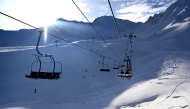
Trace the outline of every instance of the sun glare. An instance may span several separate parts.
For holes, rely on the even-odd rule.
[[[11,1],[7,1],[6,4],[3,9],[3,12],[16,18],[27,23],[36,27],[43,27],[44,25],[49,26],[47,25],[52,25],[55,21],[56,19],[61,18],[62,18],[70,20],[76,20],[85,19],[71,1],[63,0],[54,0],[56,1],[50,0],[9,0]],[[86,4],[78,3],[78,4],[84,11],[84,7],[86,6]],[[24,26],[22,25],[17,25],[19,24],[15,25],[15,28],[21,28]],[[4,18],[8,19],[6,17]],[[5,21],[9,22],[7,20]],[[29,26],[28,28],[30,28]]]
[[[46,44],[47,36],[47,25],[45,25],[44,28],[44,38]]]

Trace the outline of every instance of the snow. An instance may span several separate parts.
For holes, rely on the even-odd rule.
[[[73,43],[70,44],[55,38],[48,35],[46,43],[41,39],[39,50],[43,53],[52,54],[56,62],[61,62],[63,67],[62,76],[59,80],[34,80],[23,77],[31,72],[31,64],[35,61],[35,57],[31,54],[36,54],[36,49],[35,47],[39,33],[35,30],[4,31],[0,29],[0,67],[0,109],[85,109],[190,109],[190,85],[189,87],[190,79],[190,38],[189,34],[190,28],[189,16],[190,10],[189,11],[190,2],[187,0],[179,0],[173,4],[163,13],[158,14],[149,19],[146,23],[135,23],[119,19],[117,22],[125,45],[128,40],[122,35],[127,35],[131,32],[138,37],[133,38],[133,55],[132,59],[133,75],[132,80],[122,79],[118,77],[119,70],[113,70],[114,61],[105,58],[105,62],[110,66],[111,70],[110,72],[100,72],[102,57],[73,45],[71,44],[77,44],[88,49],[116,60],[120,60],[108,47],[101,39],[89,24],[81,22],[61,20],[60,18],[55,25],[48,27],[48,32],[54,34]],[[117,32],[114,26],[112,17],[104,16],[96,19],[93,23],[94,26],[112,49],[121,57],[124,58],[124,53],[121,44],[120,39],[118,39]],[[42,70],[52,70],[52,65],[42,65]],[[60,66],[56,66],[56,70],[60,70]],[[33,93],[35,88],[38,93]],[[92,37],[96,37],[93,42]],[[55,42],[57,40],[57,47]],[[112,38],[110,41],[110,35]]]

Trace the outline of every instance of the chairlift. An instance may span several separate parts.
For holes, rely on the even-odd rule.
[[[122,62],[119,63],[119,68],[125,67],[125,64]]]
[[[132,75],[132,66],[131,65],[127,65],[127,69],[125,73],[125,76],[127,79],[131,79]]]
[[[40,34],[38,40],[36,48],[36,50],[38,54],[34,54],[34,55],[36,59],[36,61],[34,61],[31,65],[31,71],[29,75],[27,73],[25,76],[26,78],[37,79],[48,79],[50,80],[55,79],[59,79],[61,77],[62,71],[62,64],[59,62],[55,62],[54,57],[53,59],[53,55],[45,54],[40,53],[38,49],[38,47],[42,33],[44,31],[39,31]],[[49,63],[53,65],[53,69],[50,71],[41,71],[42,64],[43,65],[47,65],[47,63]],[[33,66],[36,63],[40,64],[39,65],[39,69],[36,71],[34,71]],[[41,61],[41,58],[48,58],[51,60],[49,61]],[[55,71],[57,65],[60,65],[60,71]]]
[[[125,74],[123,70],[121,70],[118,74],[119,77],[123,79],[125,76]]]
[[[119,67],[118,66],[114,66],[113,69],[119,69]]]
[[[127,57],[124,57],[124,62],[127,62]]]
[[[127,77],[125,78],[130,79],[132,76],[132,71],[131,73],[128,69],[126,72],[122,70],[118,73],[118,75],[119,77],[123,79],[123,78]]]
[[[125,73],[125,77],[128,79],[131,79],[132,75],[132,71],[131,70],[127,70]]]
[[[116,62],[115,60],[113,69],[119,69],[119,67],[116,63]]]
[[[110,72],[110,67],[108,66],[109,65],[104,63],[104,58],[106,57],[103,57],[102,66],[100,69],[100,71],[105,72]]]
[[[132,77],[132,65],[130,57],[128,55],[127,64],[126,69],[127,67],[127,69],[125,73],[126,74],[126,78],[129,79]]]
[[[131,58],[130,60],[129,56],[127,56],[127,62],[126,71],[121,70],[118,75],[118,76],[122,78],[122,79],[126,77],[127,79],[131,79],[132,75],[132,71]]]

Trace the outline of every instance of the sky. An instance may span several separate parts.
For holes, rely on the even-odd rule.
[[[87,22],[87,21],[73,3],[72,0],[0,0],[0,12],[2,12],[18,19],[36,27],[40,27],[51,24],[54,21],[59,18],[63,18],[68,20],[72,20],[81,21]],[[149,17],[164,11],[174,2],[177,0],[110,0],[114,13],[115,17],[118,18],[135,22],[145,22]],[[102,16],[107,16],[112,15],[109,7],[108,0],[74,0],[74,1],[90,21],[93,22],[95,18]],[[32,27],[29,27],[16,21],[5,16],[1,14],[0,15],[0,29],[9,30],[29,29]]]

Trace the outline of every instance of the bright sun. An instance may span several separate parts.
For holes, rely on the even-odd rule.
[[[8,2],[6,2],[5,8],[3,12],[4,12],[20,20],[30,24],[36,27],[40,27],[45,26],[52,24],[55,20],[61,17],[67,19],[74,18],[72,19],[77,19],[76,13],[79,13],[74,6],[72,2],[73,1],[63,0],[8,0]]]

